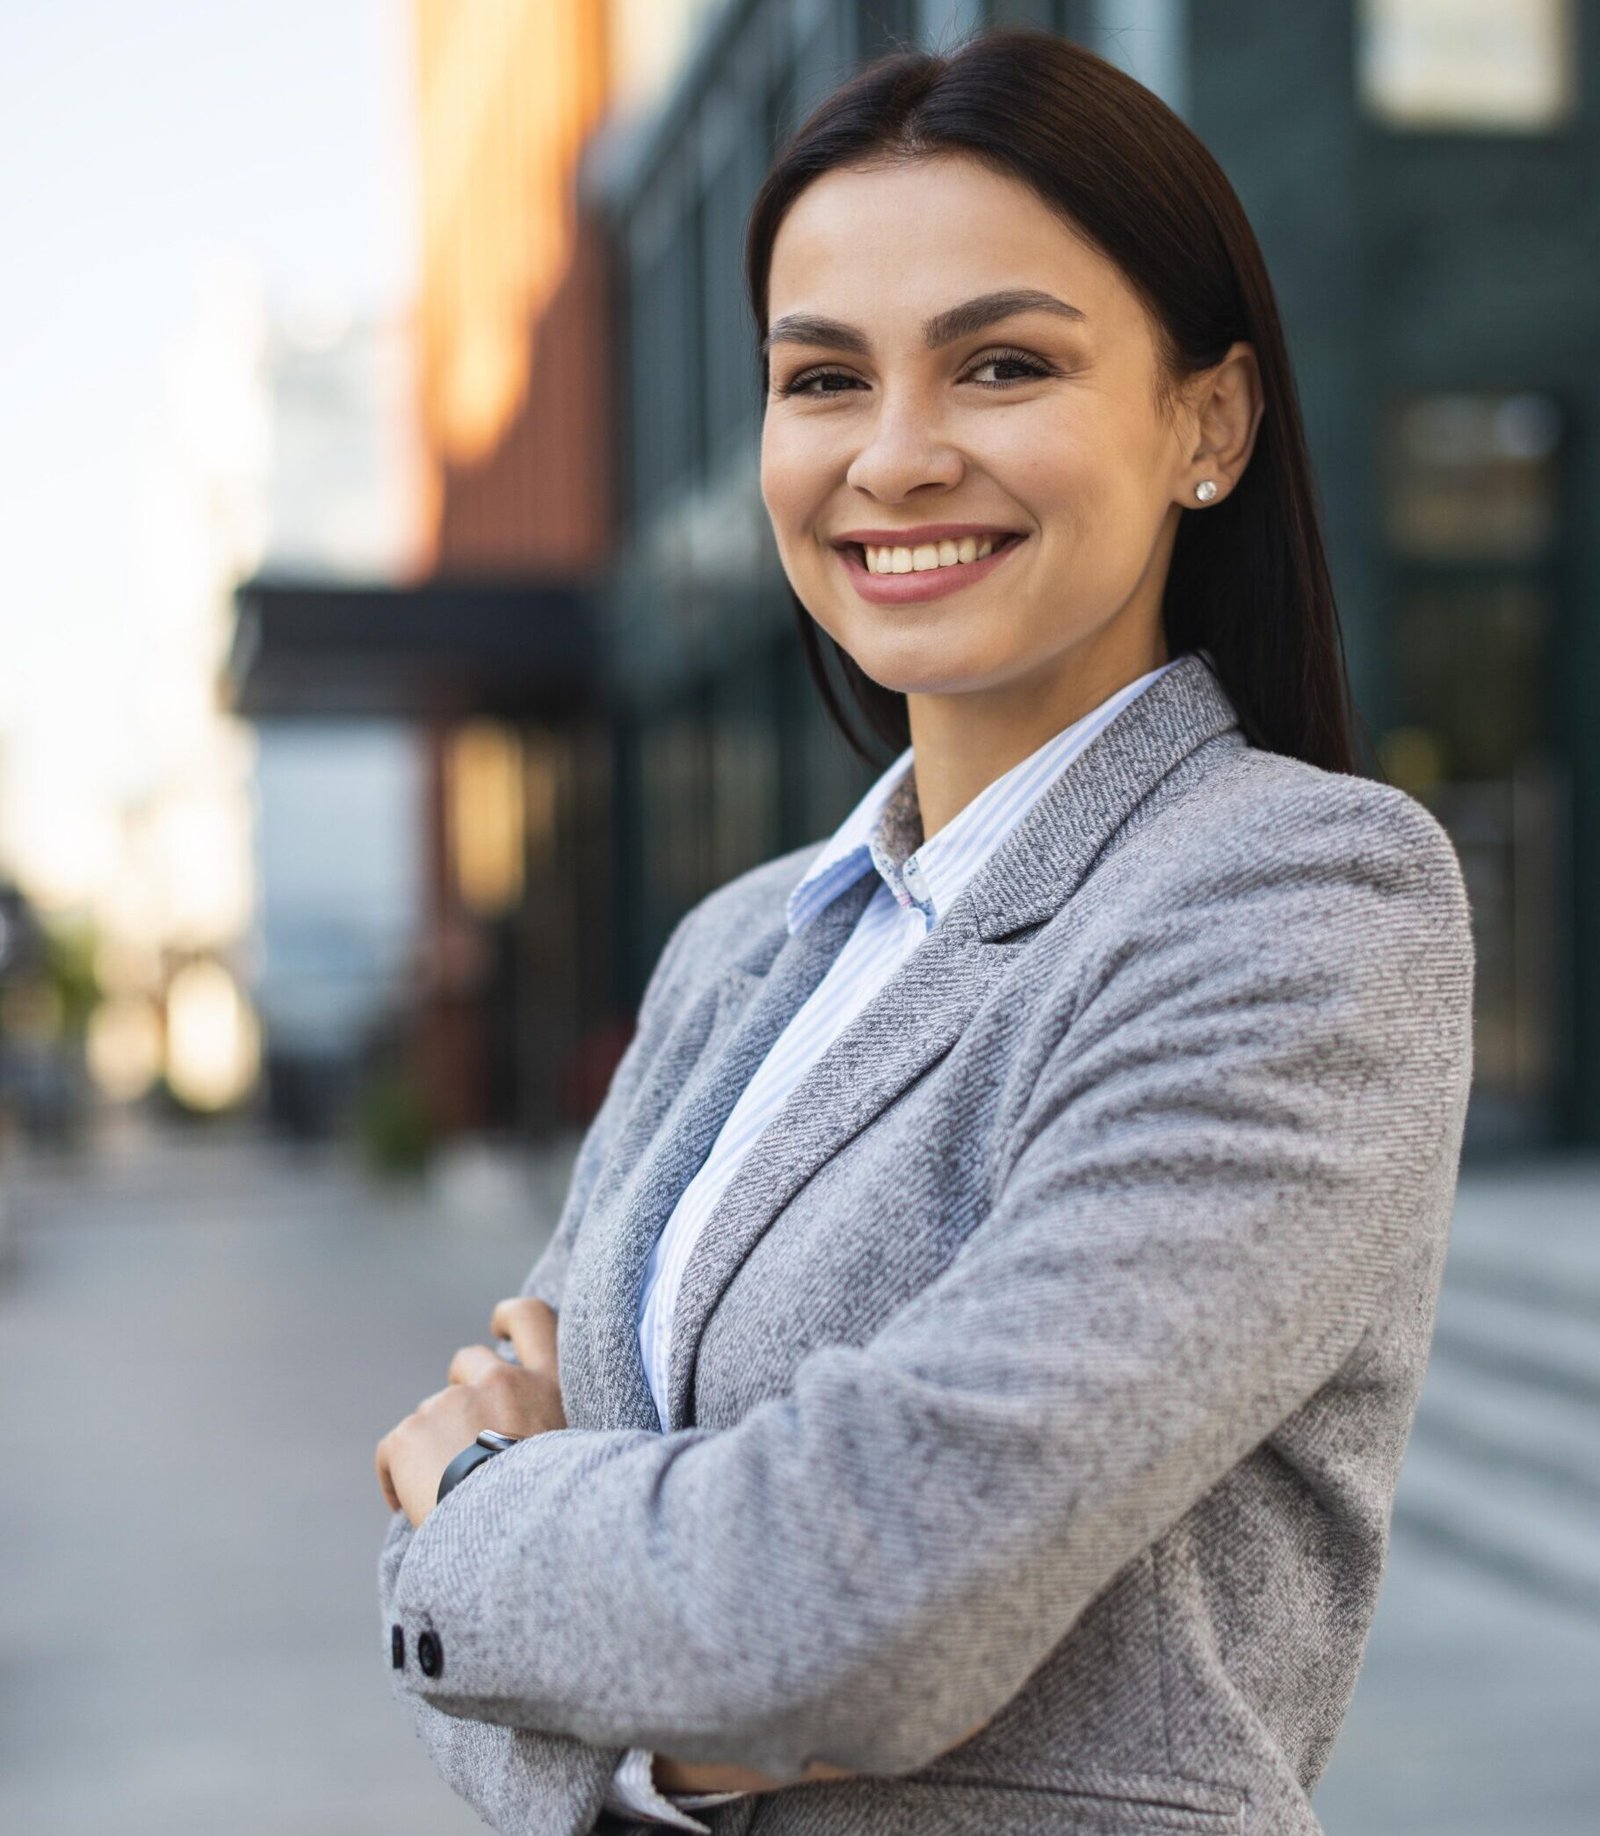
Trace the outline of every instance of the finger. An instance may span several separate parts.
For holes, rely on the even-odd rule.
[[[462,1347],[453,1356],[447,1373],[450,1384],[471,1383],[500,1368],[504,1362],[494,1350],[487,1346],[479,1344]]]
[[[525,1367],[555,1371],[557,1348],[557,1314],[544,1302],[532,1297],[512,1297],[498,1302],[491,1316],[491,1331],[510,1339],[518,1359]]]
[[[381,1490],[390,1509],[395,1510],[400,1509],[400,1501],[395,1491],[390,1474],[388,1440],[387,1435],[378,1443],[376,1451],[376,1467]]]

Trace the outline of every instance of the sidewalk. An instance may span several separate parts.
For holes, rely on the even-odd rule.
[[[19,1249],[10,1281],[0,1285],[0,1520],[0,1830],[34,1836],[447,1836],[483,1825],[441,1782],[389,1691],[377,1625],[376,1552],[387,1518],[372,1464],[376,1439],[443,1378],[454,1348],[486,1337],[488,1306],[520,1285],[546,1229],[536,1204],[517,1217],[492,1169],[466,1162],[441,1194],[382,1194],[340,1163],[203,1133],[197,1140],[128,1141],[84,1174],[32,1173],[12,1185]]]

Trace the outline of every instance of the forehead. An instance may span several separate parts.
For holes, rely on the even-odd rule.
[[[803,191],[783,219],[774,242],[768,285],[768,320],[799,311],[838,318],[867,329],[921,320],[961,300],[1003,288],[1043,288],[1083,310],[1089,333],[1111,329],[1137,311],[1137,301],[1115,267],[1023,182],[963,156],[941,155],[827,172]]]

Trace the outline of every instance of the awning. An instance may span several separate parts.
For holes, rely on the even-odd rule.
[[[601,697],[595,598],[583,583],[438,578],[410,585],[365,585],[256,576],[235,589],[235,626],[222,688],[229,707],[245,718],[335,717],[458,718],[476,715],[551,720],[592,709]]]

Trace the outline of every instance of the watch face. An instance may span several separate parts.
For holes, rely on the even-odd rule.
[[[503,1451],[516,1444],[519,1438],[511,1436],[492,1430],[482,1430],[476,1438],[478,1445],[496,1452]]]

